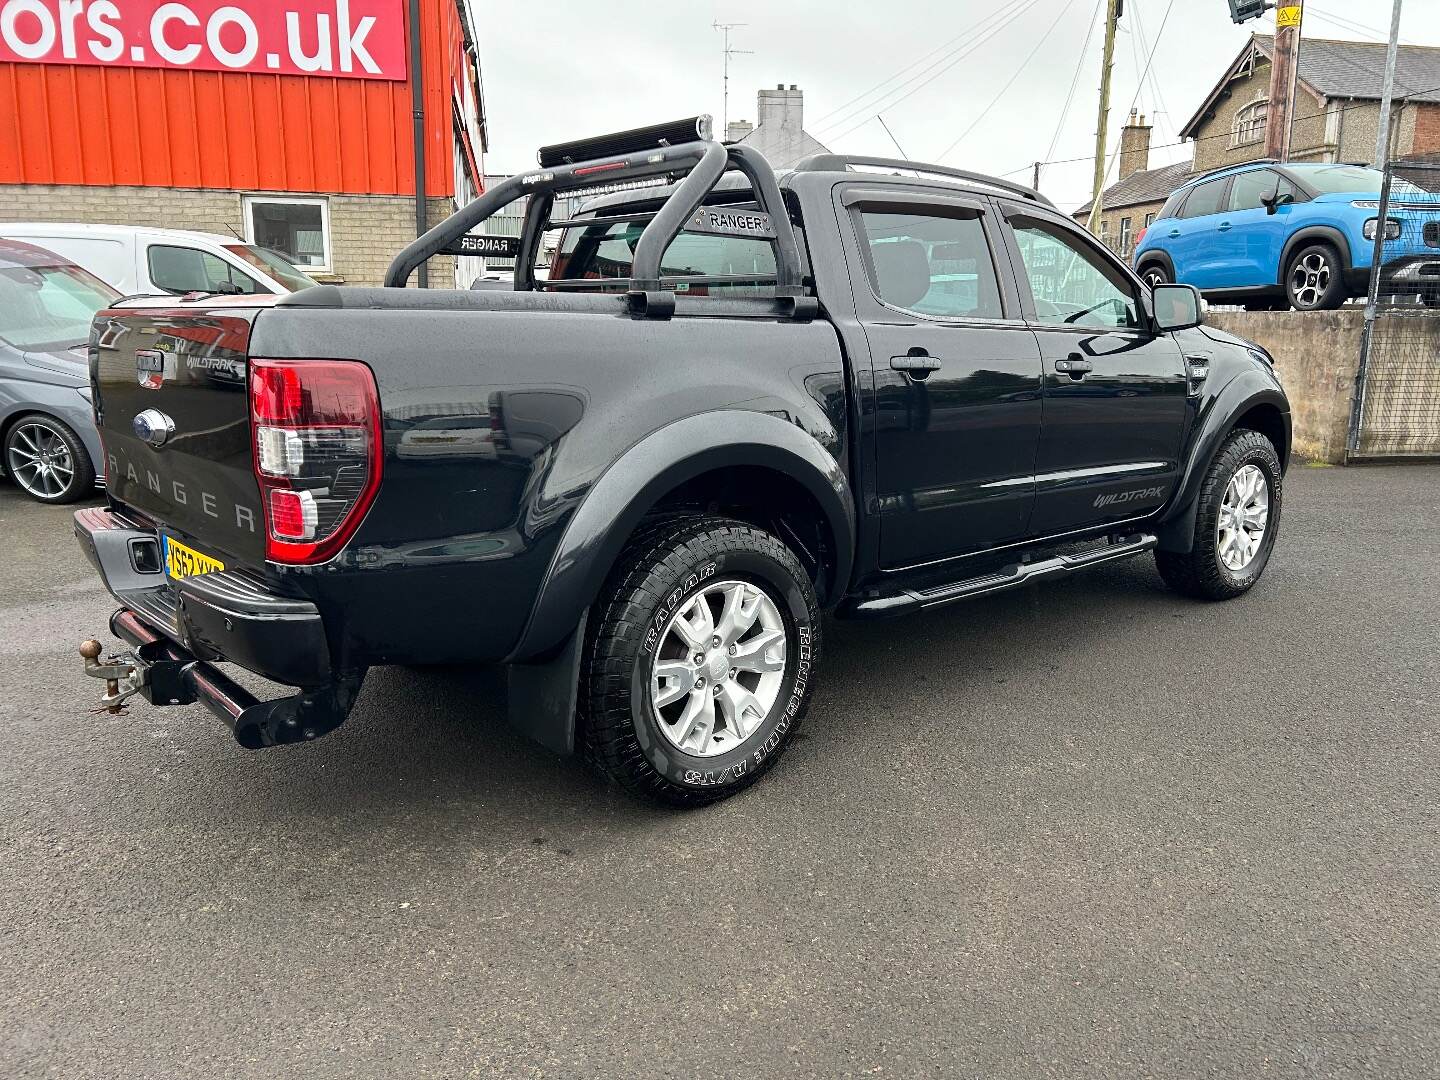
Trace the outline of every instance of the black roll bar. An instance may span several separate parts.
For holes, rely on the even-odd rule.
[[[809,314],[813,305],[799,302],[805,295],[802,263],[795,234],[771,165],[756,149],[742,145],[725,146],[707,137],[672,146],[668,140],[678,129],[709,135],[707,117],[548,148],[545,159],[553,162],[562,150],[581,146],[630,148],[652,136],[647,147],[592,160],[566,162],[506,179],[413,241],[389,264],[384,280],[385,287],[405,288],[412,271],[510,203],[530,196],[516,264],[516,291],[534,291],[534,261],[557,194],[614,182],[625,182],[659,176],[683,176],[662,206],[651,218],[636,245],[629,294],[632,312],[662,317],[674,310],[674,294],[660,288],[661,257],[730,167],[748,178],[759,209],[767,215],[775,234],[777,295],[797,318]]]

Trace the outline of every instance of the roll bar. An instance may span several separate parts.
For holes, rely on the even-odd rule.
[[[542,169],[508,178],[460,209],[407,246],[389,265],[384,280],[385,287],[405,287],[412,272],[428,258],[454,248],[471,230],[517,199],[530,198],[517,251],[516,290],[535,290],[533,263],[557,195],[602,184],[676,175],[682,179],[647,224],[635,248],[629,294],[631,310],[637,314],[665,317],[674,310],[675,295],[660,286],[661,258],[677,234],[690,224],[726,171],[733,168],[746,176],[776,245],[777,295],[792,315],[809,314],[815,303],[806,297],[798,243],[771,164],[755,149],[741,144],[726,146],[709,138],[710,118],[705,116],[543,148],[541,152]],[[670,139],[689,134],[690,141],[674,145]]]

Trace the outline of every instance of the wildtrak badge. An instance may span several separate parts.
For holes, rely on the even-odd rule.
[[[1093,506],[1097,509],[1115,505],[1147,500],[1162,497],[1165,493],[1166,487],[1160,486],[1132,490],[1119,493],[1099,495],[1096,499]]]

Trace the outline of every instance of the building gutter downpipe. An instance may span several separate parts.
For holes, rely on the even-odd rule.
[[[426,208],[426,159],[425,116],[423,92],[423,54],[421,36],[420,0],[408,0],[408,4],[414,157],[415,209],[415,227],[417,239],[428,231]],[[428,269],[425,262],[418,267],[418,284],[420,288],[428,288]]]

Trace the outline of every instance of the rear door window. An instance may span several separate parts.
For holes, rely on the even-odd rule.
[[[1185,203],[1180,216],[1184,219],[1191,219],[1221,212],[1229,177],[1200,184],[1192,191]]]
[[[924,213],[902,213],[867,210],[860,215],[869,258],[872,289],[881,301],[895,308],[941,318],[1003,319],[1000,291],[992,257],[979,214],[940,216]]]

